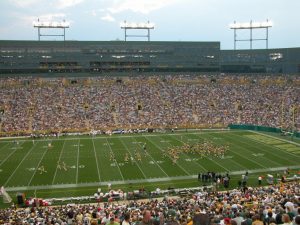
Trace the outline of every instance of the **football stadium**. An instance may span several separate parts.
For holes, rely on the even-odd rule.
[[[204,224],[240,225],[245,224],[299,224],[300,203],[300,48],[245,49],[221,50],[221,42],[149,41],[42,41],[0,40],[0,177],[1,195],[0,224],[149,224]]]

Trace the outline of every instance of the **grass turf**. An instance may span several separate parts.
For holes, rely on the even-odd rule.
[[[299,167],[300,155],[300,148],[299,143],[264,133],[245,131],[211,131],[207,132],[201,131],[196,132],[186,132],[120,135],[92,137],[88,136],[64,137],[49,139],[40,139],[33,141],[28,139],[12,140],[0,140],[0,185],[4,185],[12,195],[19,190],[32,195],[34,191],[42,197],[54,197],[66,195],[91,195],[96,191],[95,187],[105,187],[107,183],[112,183],[114,188],[134,189],[142,185],[153,191],[159,184],[163,188],[168,186],[181,187],[198,186],[199,182],[195,179],[198,173],[210,171],[233,174],[242,171],[262,172],[266,173],[288,167]],[[208,157],[200,158],[198,154],[182,153],[174,166],[170,157],[163,157],[163,152],[170,147],[181,146],[185,143],[193,144],[210,140],[217,146],[228,145],[229,149],[224,158]],[[124,160],[126,154],[134,160],[127,163]],[[134,156],[137,152],[142,156],[140,161]],[[147,151],[142,150],[146,142]],[[114,159],[110,160],[113,154]],[[48,147],[50,142],[52,147]],[[58,162],[61,166],[59,169]]]

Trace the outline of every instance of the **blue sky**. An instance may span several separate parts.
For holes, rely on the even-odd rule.
[[[151,31],[151,40],[156,41],[221,41],[221,49],[233,49],[233,30],[229,30],[229,24],[235,22],[247,22],[251,20],[261,22],[270,19],[274,25],[269,31],[269,48],[277,48],[300,47],[300,0],[176,0],[0,0],[0,40],[37,40],[37,30],[33,28],[33,23],[38,17],[42,21],[69,21],[71,25],[66,34],[66,40],[97,40],[101,41],[118,40],[124,40],[124,32],[120,27],[120,23],[125,20],[129,22],[145,22],[149,21],[155,23],[155,29]],[[265,38],[265,30],[257,30],[253,32],[253,38]],[[249,31],[241,30],[237,33],[239,39],[249,38]],[[253,48],[265,48],[265,42],[253,42]],[[238,42],[237,47],[242,49],[249,48],[249,43]],[[43,40],[59,40],[59,37],[43,37]],[[146,34],[142,30],[134,32],[130,34]],[[128,40],[146,40],[141,38],[131,38]],[[52,30],[52,32],[59,33],[59,30]]]

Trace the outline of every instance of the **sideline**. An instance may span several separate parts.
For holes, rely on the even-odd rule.
[[[53,189],[72,188],[83,187],[102,186],[110,184],[114,185],[125,184],[133,184],[147,182],[151,183],[154,182],[171,181],[178,180],[197,179],[199,175],[191,175],[189,176],[165,177],[161,178],[144,179],[132,180],[122,180],[116,181],[98,182],[89,183],[69,184],[62,184],[50,185],[30,186],[8,187],[4,187],[8,191],[16,191],[37,190]],[[251,173],[270,172],[281,171],[287,169],[287,168],[292,169],[300,169],[300,164],[299,166],[295,166],[277,167],[261,169],[247,170],[233,171],[229,171],[230,176],[231,175],[241,175],[246,173],[247,171],[250,175]]]
[[[94,136],[87,134],[76,135],[76,134],[72,135],[68,135],[56,137],[42,137],[34,139],[33,139],[29,136],[7,137],[0,137],[0,140],[6,140],[2,142],[10,142],[17,138],[20,139],[26,139],[23,141],[30,141],[35,140],[36,142],[43,141],[61,141],[68,140],[89,139],[94,139],[115,138],[127,138],[137,136],[135,135],[142,136],[150,137],[153,136],[168,135],[172,136],[174,135],[193,134],[198,134],[203,132],[203,134],[207,132],[210,133],[214,133],[235,132],[240,132],[237,130],[233,130],[235,131],[225,128],[221,128],[219,129],[198,129],[200,130],[193,129],[185,131],[180,130],[178,131],[174,131],[174,133],[166,132],[155,132],[151,134],[147,133],[143,133],[121,134],[117,134],[110,136],[105,134],[101,134]],[[70,137],[68,139],[68,136],[72,136]]]

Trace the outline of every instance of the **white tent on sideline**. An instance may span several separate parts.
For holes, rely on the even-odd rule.
[[[6,191],[3,185],[0,190],[0,196],[3,196],[3,203],[8,203],[12,202],[12,200],[8,193]]]

